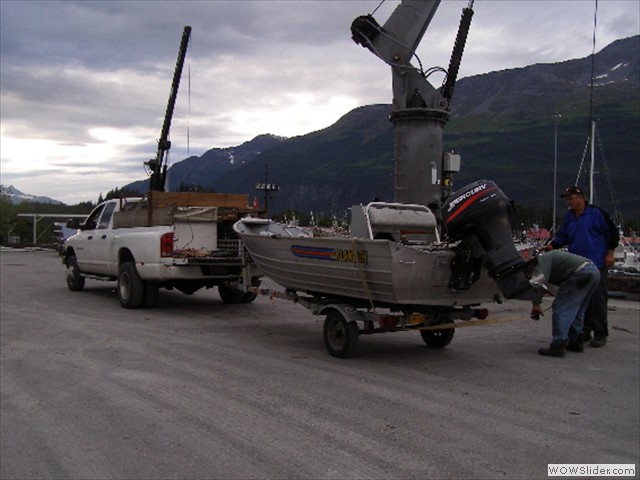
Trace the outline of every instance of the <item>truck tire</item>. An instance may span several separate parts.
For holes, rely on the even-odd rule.
[[[67,274],[66,279],[69,290],[74,291],[83,291],[85,284],[85,277],[82,276],[79,269],[76,256],[71,254],[66,260]]]
[[[242,303],[251,303],[257,298],[258,294],[259,293],[248,291],[246,293],[245,291],[242,301]],[[252,277],[251,280],[251,287],[258,288],[261,284],[261,278],[259,277]]]
[[[246,292],[240,289],[235,288],[224,284],[218,285],[218,290],[220,297],[224,303],[228,304],[232,304],[243,303],[244,297]]]
[[[159,287],[157,282],[145,281],[144,280],[143,308],[152,308],[156,306],[158,302],[159,298]]]
[[[251,303],[257,298],[257,294],[255,293],[249,292],[245,292],[241,302],[244,303]]]
[[[145,290],[144,283],[140,277],[133,262],[125,262],[120,265],[118,276],[117,287],[118,298],[123,308],[132,309],[140,308],[143,304]]]

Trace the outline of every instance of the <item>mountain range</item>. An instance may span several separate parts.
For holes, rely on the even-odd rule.
[[[590,185],[586,176],[589,152],[587,144],[591,130],[591,117],[596,123],[595,203],[629,221],[640,223],[640,205],[638,191],[640,177],[640,35],[615,41],[593,56],[556,63],[534,65],[462,78],[457,82],[453,96],[450,119],[444,130],[445,149],[462,155],[462,170],[454,178],[454,190],[481,178],[493,180],[517,205],[552,208],[554,200],[562,212],[563,203],[553,197],[553,175],[557,149],[557,194],[568,185],[578,184],[584,188]],[[394,134],[388,118],[392,105],[378,104],[353,109],[328,128],[297,137],[285,138],[264,134],[235,147],[212,148],[200,156],[192,156],[172,165],[168,172],[169,190],[196,188],[231,193],[243,193],[258,197],[264,206],[263,193],[256,190],[256,184],[267,181],[278,185],[280,190],[269,197],[269,209],[272,214],[291,208],[303,212],[341,216],[350,205],[367,202],[376,197],[385,201],[393,201],[393,180]],[[122,186],[119,191],[147,192],[148,180],[142,180]],[[592,87],[592,61],[595,68]]]

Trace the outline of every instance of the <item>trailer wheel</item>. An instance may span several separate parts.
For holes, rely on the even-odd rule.
[[[125,262],[120,265],[118,277],[117,288],[118,297],[123,308],[134,309],[141,307],[144,301],[144,296],[145,290],[143,281],[140,277],[133,262]]]
[[[77,261],[77,257],[74,255],[70,255],[66,260],[67,274],[66,279],[69,290],[74,291],[83,291],[85,284],[85,278],[81,275],[79,267]]]
[[[420,333],[424,342],[430,347],[435,348],[444,348],[452,341],[455,331],[454,327],[449,329],[429,330],[420,330]]]
[[[329,313],[326,317],[323,330],[324,340],[326,348],[330,355],[339,358],[349,358],[354,352],[357,346],[359,334],[357,324],[354,320],[349,322],[340,313],[334,310]]]

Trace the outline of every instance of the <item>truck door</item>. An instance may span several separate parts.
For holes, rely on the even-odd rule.
[[[95,234],[99,219],[105,207],[104,203],[96,207],[85,220],[77,234],[73,239],[73,245],[78,264],[81,270],[93,273],[95,272],[95,262],[92,255],[92,246],[94,242]]]
[[[97,226],[91,247],[91,256],[95,263],[95,272],[102,274],[112,274],[110,267],[112,263],[110,258],[110,246],[113,241],[113,231],[110,227],[110,222],[116,207],[117,201],[106,203],[98,221]]]

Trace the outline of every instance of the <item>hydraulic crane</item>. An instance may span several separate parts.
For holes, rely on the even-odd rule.
[[[145,164],[151,172],[149,187],[149,192],[158,191],[165,191],[165,187],[167,171],[167,159],[171,144],[169,140],[169,133],[175,104],[181,78],[182,71],[189,41],[191,32],[191,26],[185,26],[182,37],[180,47],[173,78],[170,94],[166,110],[160,138],[158,144],[156,158],[145,162]]]
[[[451,175],[459,170],[459,156],[443,152],[443,129],[449,118],[450,104],[457,75],[473,12],[471,0],[468,7],[464,9],[445,81],[439,89],[432,86],[426,78],[440,67],[424,71],[418,59],[418,68],[410,63],[416,55],[416,50],[439,5],[441,0],[403,0],[382,27],[371,15],[361,16],[353,21],[351,28],[353,40],[369,50],[390,66],[392,71],[393,102],[390,117],[395,129],[394,190],[395,202],[414,203],[439,208],[452,191]]]

